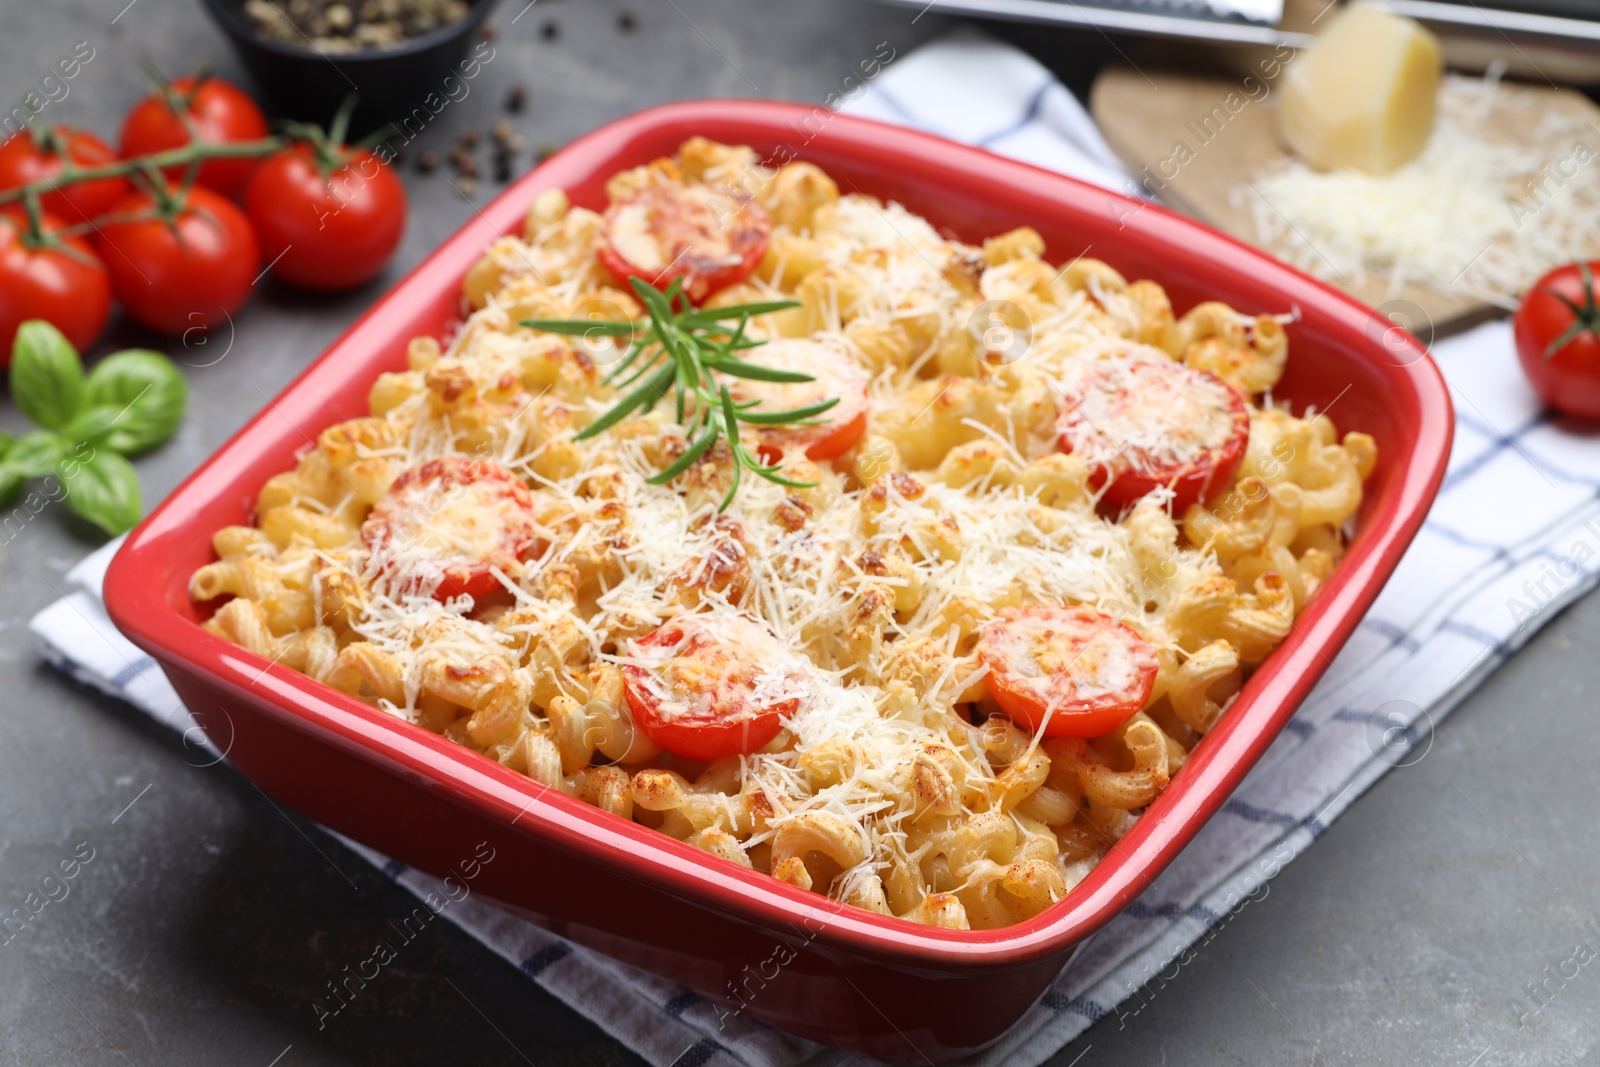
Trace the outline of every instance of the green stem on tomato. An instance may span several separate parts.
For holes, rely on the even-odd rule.
[[[345,165],[349,159],[349,152],[344,142],[352,115],[359,99],[356,94],[352,93],[345,97],[326,132],[319,126],[307,123],[291,122],[283,124],[283,130],[296,140],[309,144],[312,148],[315,162],[320,175],[325,183],[330,182],[333,171]]]
[[[85,254],[66,240],[72,234],[65,229],[47,233],[42,226],[43,211],[37,190],[30,190],[24,198],[24,217],[27,225],[20,235],[22,245],[31,250],[56,250],[74,260],[87,263],[93,262],[93,257]]]
[[[200,66],[193,77],[191,85],[187,92],[178,93],[172,80],[151,60],[147,58],[140,63],[152,92],[161,96],[174,115],[186,122],[188,114],[200,89],[214,74],[208,62]]]
[[[36,248],[45,247],[48,240],[42,226],[42,218],[43,210],[38,190],[28,190],[24,197],[24,207],[28,225],[24,239],[26,245]]]
[[[1573,314],[1574,321],[1570,327],[1548,345],[1543,354],[1545,361],[1552,358],[1562,349],[1586,331],[1600,336],[1600,305],[1597,305],[1593,275],[1586,261],[1579,260],[1576,264],[1582,281],[1585,302],[1581,306],[1563,294],[1544,286],[1539,290],[1560,302]]]
[[[281,138],[269,137],[250,141],[221,143],[195,141],[181,147],[92,167],[78,167],[68,157],[62,156],[63,171],[52,178],[34,181],[0,193],[0,205],[24,198],[28,192],[46,193],[81,182],[117,177],[126,177],[149,168],[159,171],[193,162],[219,158],[243,158],[268,155],[284,146]]]
[[[209,159],[265,156],[281,148],[284,142],[279,138],[270,137],[246,142],[216,143],[191,139],[190,143],[176,148],[92,167],[80,167],[65,152],[57,153],[62,163],[62,171],[51,178],[34,181],[0,193],[0,205],[22,200],[28,219],[30,233],[43,236],[41,195],[82,182],[118,177],[135,180],[136,176],[152,177],[146,189],[163,206],[168,199],[161,173],[165,168],[180,166],[186,167],[181,187],[184,193],[194,183],[200,164]],[[63,235],[81,234],[96,229],[103,220],[96,219],[61,229]]]
[[[30,109],[28,120],[30,137],[35,148],[43,152],[49,152],[65,157],[65,147],[57,135],[55,127],[39,121],[39,112]]]

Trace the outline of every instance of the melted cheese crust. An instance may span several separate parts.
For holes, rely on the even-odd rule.
[[[409,372],[384,375],[372,388],[372,417],[328,429],[298,465],[263,489],[255,528],[231,527],[216,535],[220,560],[196,574],[190,591],[202,601],[230,594],[206,627],[610,812],[645,823],[728,860],[884,914],[949,927],[989,928],[1025,919],[1065,896],[1156,796],[1238,687],[1242,672],[1269,653],[1333,567],[1373,459],[1370,438],[1337,435],[1326,416],[1297,417],[1264,401],[1252,408],[1252,444],[1236,484],[1214,509],[1169,516],[1159,490],[1123,517],[1099,514],[1084,459],[1058,450],[1059,400],[1083,372],[1111,359],[1184,360],[1259,394],[1275,381],[1288,344],[1281,321],[1207,303],[1176,319],[1163,291],[1092,260],[1050,265],[1038,234],[1022,228],[973,246],[950,240],[898,205],[844,194],[815,166],[763,164],[750,149],[691,139],[676,156],[615,176],[607,191],[618,200],[652,183],[716,182],[760,202],[776,225],[755,279],[711,298],[713,304],[792,296],[804,306],[752,322],[751,335],[828,346],[870,379],[868,434],[849,454],[821,463],[790,449],[784,473],[816,484],[796,491],[747,476],[726,513],[717,514],[733,470],[722,445],[666,487],[646,481],[687,447],[667,405],[583,442],[573,436],[615,402],[604,369],[616,352],[518,326],[523,317],[635,317],[644,311],[595,261],[600,217],[552,190],[531,206],[526,234],[497,241],[465,281],[472,315],[447,343],[414,341]],[[981,627],[1005,607],[1089,604],[1124,621],[1160,650],[1161,670],[1149,707],[1095,742],[1031,738],[997,716],[975,648]],[[455,452],[498,462],[530,487],[541,555],[496,570],[503,592],[493,603],[442,602],[415,592],[404,566],[374,569],[355,531],[398,475],[426,459]],[[757,754],[697,764],[663,756],[633,725],[620,680],[641,636],[685,613],[740,620],[788,652],[767,673],[771,700],[801,697],[779,737]],[[989,352],[980,306],[998,299],[1027,318],[1027,352]]]
[[[1052,710],[1061,703],[1092,705],[1123,694],[1136,686],[1140,672],[1155,666],[1117,632],[1069,626],[1064,634],[1059,621],[1023,614],[996,628],[985,628],[990,637],[982,643],[992,650],[990,659],[1042,707]],[[1063,688],[1055,680],[1065,674],[1069,684]]]
[[[1071,422],[1067,431],[1073,451],[1096,465],[1145,471],[1172,470],[1197,463],[1211,450],[1226,444],[1234,431],[1233,412],[1225,386],[1198,377],[1160,372],[1160,365],[1146,359],[1112,359],[1102,361],[1077,392],[1080,420]]]

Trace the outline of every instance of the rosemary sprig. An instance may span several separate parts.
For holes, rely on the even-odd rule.
[[[628,391],[598,419],[574,436],[581,440],[598,435],[639,410],[649,411],[672,391],[677,423],[684,425],[691,445],[673,463],[648,479],[649,484],[665,485],[696,463],[720,439],[726,438],[734,461],[733,482],[718,510],[726,510],[739,488],[742,472],[746,470],[777,484],[798,489],[815,485],[782,476],[779,463],[765,464],[741,442],[740,423],[768,427],[817,425],[818,417],[839,403],[837,398],[786,410],[759,410],[761,400],[736,401],[720,376],[778,383],[802,383],[816,380],[809,375],[748,362],[739,355],[766,343],[745,335],[751,317],[801,306],[795,301],[773,301],[695,310],[675,278],[663,291],[635,277],[628,281],[649,312],[644,322],[525,319],[522,326],[570,336],[629,338],[630,349],[606,376],[606,383]]]

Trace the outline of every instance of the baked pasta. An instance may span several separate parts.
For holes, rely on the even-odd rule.
[[[468,315],[451,338],[412,340],[406,370],[378,377],[367,416],[333,426],[260,492],[254,523],[215,534],[217,560],[193,574],[191,597],[212,606],[206,629],[580,800],[787,883],[888,916],[953,929],[994,929],[1032,917],[1068,893],[1160,793],[1336,566],[1376,455],[1372,439],[1270,399],[1288,354],[1287,320],[1206,302],[1177,316],[1162,288],[1086,258],[1054,266],[1038,233],[1024,227],[968,246],[897,205],[841,191],[821,169],[695,138],[670,157],[613,176],[603,214],[572,205],[560,189],[537,196],[521,234],[497,241],[464,280]],[[664,387],[618,416],[631,326],[661,319],[665,292],[680,347],[700,328],[715,350],[782,374],[704,374],[714,390],[675,404]],[[784,410],[812,415],[748,423],[736,438],[732,416]],[[668,367],[684,353],[644,353]]]

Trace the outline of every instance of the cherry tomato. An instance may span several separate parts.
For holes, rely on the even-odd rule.
[[[407,198],[400,180],[370,151],[342,149],[324,176],[315,146],[300,143],[265,159],[250,179],[244,197],[245,208],[275,274],[290,285],[317,291],[335,291],[354,287],[374,277],[392,257],[404,231]]]
[[[384,567],[402,572],[402,586],[419,590],[431,587],[431,595],[442,602],[466,595],[478,602],[503,589],[492,568],[513,574],[538,540],[533,498],[525,485],[505,468],[491,462],[453,454],[431,459],[402,473],[368,515],[360,533],[368,553]]]
[[[779,339],[743,353],[744,360],[777,369],[812,375],[812,382],[780,383],[749,379],[729,379],[730,394],[737,402],[759,400],[758,413],[804,408],[831,399],[840,401],[832,408],[814,418],[816,425],[796,427],[750,427],[762,458],[769,463],[780,461],[785,452],[800,450],[811,460],[835,459],[853,447],[867,431],[870,375],[847,354],[818,341]]]
[[[669,752],[688,759],[706,760],[758,751],[780,733],[783,718],[798,710],[804,680],[798,658],[762,627],[740,616],[693,615],[676,618],[634,643],[632,661],[622,666],[627,699],[637,725],[653,742]]]
[[[1071,393],[1059,421],[1061,450],[1082,455],[1091,465],[1091,486],[1104,489],[1101,502],[1112,509],[1125,508],[1159,487],[1171,487],[1173,514],[1181,514],[1190,504],[1213,498],[1228,488],[1245,454],[1249,432],[1249,411],[1240,392],[1208,372],[1158,358],[1119,358],[1096,363]]]
[[[135,192],[113,206],[113,213],[151,215],[143,220],[112,223],[101,227],[96,238],[115,293],[131,317],[154,329],[169,333],[213,326],[230,316],[247,298],[260,268],[258,244],[243,214],[233,203],[206,188],[194,187],[183,193],[172,187],[163,194],[172,220],[155,216],[160,206],[148,192]]]
[[[625,200],[613,203],[606,212],[598,255],[603,266],[620,280],[635,276],[663,290],[672,279],[682,279],[684,292],[697,304],[714,292],[743,280],[751,274],[766,252],[771,232],[771,220],[758,204],[729,190],[702,185],[651,185]]]
[[[163,90],[154,91],[133,107],[125,118],[120,140],[120,154],[126,158],[182,147],[190,142],[190,133],[184,122],[186,118],[202,142],[220,144],[257,140],[268,136],[268,127],[262,111],[244,91],[214,76],[200,80],[190,76],[178,78]],[[255,158],[211,159],[201,166],[197,182],[230,197],[238,195],[258,162]],[[181,177],[182,167],[167,168],[168,178]]]
[[[1006,610],[982,629],[976,649],[981,662],[990,669],[985,681],[989,693],[1010,718],[1034,732],[1042,728],[1046,736],[1096,737],[1110,732],[1148,703],[1159,667],[1155,648],[1129,627],[1110,616],[1089,607],[1037,606]]]
[[[1551,406],[1567,414],[1588,419],[1600,419],[1600,309],[1596,305],[1594,273],[1600,270],[1600,262],[1566,264],[1545,275],[1528,291],[1513,318],[1513,329],[1519,360],[1535,391]]]
[[[0,191],[16,188],[25,184],[52,179],[63,171],[63,156],[82,168],[97,167],[116,161],[116,153],[93,134],[66,126],[56,126],[41,131],[37,138],[29,131],[20,132],[0,145]],[[113,204],[128,193],[126,179],[114,177],[81,182],[41,195],[41,206],[70,225],[92,220],[106,213]]]
[[[16,330],[22,322],[37,318],[53,323],[81,353],[91,347],[102,331],[109,312],[112,288],[105,267],[80,237],[52,237],[62,224],[47,212],[41,219],[46,243],[37,247],[29,240],[26,216],[21,207],[9,206],[0,210],[0,367],[9,367]]]

